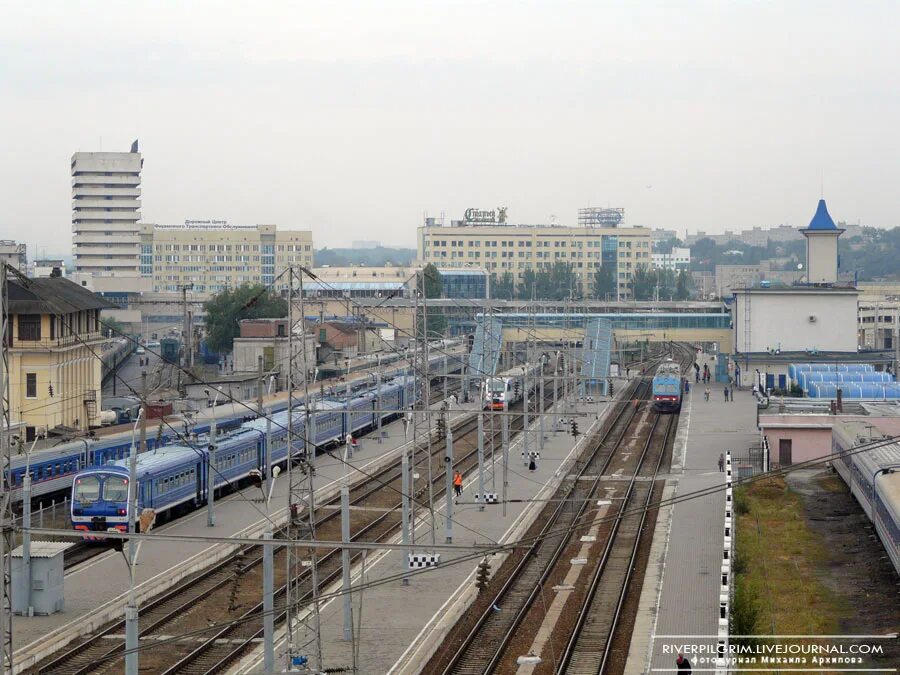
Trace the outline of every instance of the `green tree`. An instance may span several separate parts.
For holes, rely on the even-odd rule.
[[[419,330],[429,338],[444,336],[447,326],[447,320],[441,307],[429,306],[423,322],[420,317]],[[429,263],[422,269],[422,283],[424,287],[424,296],[428,299],[434,299],[441,298],[443,292],[440,272],[434,264]]]
[[[517,298],[523,300],[531,300],[533,291],[536,295],[537,273],[532,269],[526,269],[522,275],[522,280],[517,289]]]
[[[592,281],[592,295],[598,299],[605,299],[608,295],[611,299],[615,299],[617,295],[617,285],[613,265],[604,265],[595,271]]]
[[[113,317],[100,317],[100,323],[103,328],[103,335],[106,337],[118,337],[125,334],[125,328],[123,324]]]
[[[679,273],[677,279],[676,293],[675,294],[676,300],[683,301],[689,299],[690,295],[690,279],[686,270],[682,269]]]
[[[632,278],[632,292],[634,300],[648,300],[652,298],[652,293],[651,288],[655,288],[655,279],[650,278],[649,270],[643,266],[635,268]]]
[[[263,318],[279,318],[286,317],[288,312],[287,301],[273,293],[264,285],[246,283],[234,289],[225,289],[204,303],[205,320],[207,332],[207,344],[212,351],[222,353],[232,352],[234,338],[239,335],[239,321],[244,319]]]
[[[498,299],[512,299],[515,295],[516,288],[515,279],[511,272],[507,271],[498,277],[497,275],[491,275],[491,289],[492,287],[491,297]]]

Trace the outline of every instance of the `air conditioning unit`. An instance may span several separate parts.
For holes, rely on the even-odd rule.
[[[817,321],[817,317],[814,315],[809,315],[808,317],[808,321],[811,323],[815,323]]]

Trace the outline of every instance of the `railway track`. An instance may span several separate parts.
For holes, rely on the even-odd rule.
[[[675,416],[655,417],[652,431],[643,449],[638,470],[632,476],[621,508],[613,525],[613,531],[591,580],[586,601],[578,615],[575,627],[560,661],[559,672],[575,675],[593,675],[606,672],[616,629],[619,624],[636,559],[655,479],[659,472],[665,448],[675,427]],[[658,427],[662,427],[660,435],[656,433]]]
[[[142,667],[151,666],[153,672],[219,672],[225,665],[250,648],[262,630],[261,546],[244,549],[141,608],[141,638],[163,635],[205,634],[199,644],[191,642],[192,649],[185,650],[182,642],[170,642],[164,650],[160,645],[142,655]],[[351,504],[375,509],[354,511],[351,539],[381,540],[396,532],[400,525],[398,512],[401,475],[399,460],[396,464],[386,467],[351,488]],[[91,672],[116,671],[124,648],[124,621],[118,621],[63,654],[39,666],[35,672],[81,675]],[[453,466],[465,472],[477,463],[477,418],[460,424],[455,431],[455,449],[465,451]],[[340,541],[339,496],[320,507],[317,517],[317,538]],[[318,567],[320,589],[341,575],[340,547],[336,547],[320,557]],[[432,447],[433,484],[440,493],[444,480],[443,443],[434,442]],[[276,612],[280,621],[285,612],[285,564],[276,561]],[[215,616],[228,615],[229,623],[218,627],[211,636],[206,621],[198,629],[199,616],[207,605]],[[307,585],[305,595],[311,599],[312,591],[309,575],[305,574],[299,583]],[[522,415],[513,418],[511,432],[521,428]],[[276,549],[276,557],[283,555],[283,550]]]
[[[569,529],[580,520],[586,510],[595,485],[587,485],[580,477],[595,474],[597,482],[610,462],[615,448],[624,438],[637,412],[636,406],[622,405],[619,409],[613,422],[596,438],[589,458],[582,463],[575,479],[564,483],[554,496],[556,503],[528,550],[515,566],[506,580],[488,603],[486,608],[442,670],[444,674],[475,675],[492,671],[498,664],[506,648],[566,546]],[[632,385],[630,394],[626,399],[646,394],[649,386],[645,380]],[[505,611],[497,612],[493,607],[502,607]]]
[[[530,645],[547,646],[547,653],[560,654],[559,641],[565,649],[565,661],[546,663],[535,672],[601,673],[608,663],[611,646],[622,612],[656,477],[675,428],[677,416],[652,413],[648,402],[639,406],[623,405],[605,431],[599,432],[574,475],[565,480],[554,497],[560,501],[554,506],[548,506],[539,518],[539,531],[531,530],[533,544],[495,583],[475,622],[448,642],[455,650],[437,654],[429,670],[460,675],[516,671],[516,657],[530,652]],[[549,600],[545,595],[554,584],[565,593],[561,615],[544,626]],[[650,379],[642,379],[624,396],[625,400],[647,398]],[[589,513],[605,503],[602,519],[593,524]],[[570,561],[583,555],[585,561],[580,573]],[[567,617],[578,615],[573,631]],[[568,589],[562,579],[576,580]]]

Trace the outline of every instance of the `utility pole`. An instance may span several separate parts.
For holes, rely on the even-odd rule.
[[[130,584],[127,604],[125,608],[126,632],[126,647],[125,670],[126,675],[138,675],[139,669],[139,643],[138,610],[135,589],[135,569],[138,543],[136,539],[130,538],[127,545],[127,561],[129,569]],[[139,500],[137,486],[137,448],[135,442],[135,429],[133,429],[129,460],[128,505],[128,530],[131,534],[136,532],[137,520],[137,512]]]
[[[183,322],[184,344],[185,352],[184,367],[189,369],[193,367],[194,363],[193,356],[193,338],[192,323],[187,300],[187,291],[193,289],[193,283],[181,285],[183,310]]]
[[[262,355],[258,355],[258,384],[257,407],[259,417],[265,417],[266,421],[265,451],[264,464],[265,488],[265,494],[269,495],[272,485],[274,479],[271,474],[271,416],[265,416],[264,399],[264,360]]]
[[[410,542],[410,474],[409,459],[405,447],[402,451],[401,469],[402,473],[401,480],[402,530],[402,542],[406,547]],[[401,569],[405,572],[408,568],[408,561],[409,549],[400,550],[401,564]],[[403,586],[407,586],[409,583],[408,577],[404,574],[402,581]]]
[[[2,565],[2,600],[0,607],[2,628],[2,654],[0,654],[0,675],[12,672],[13,658],[11,576],[11,553],[15,545],[11,493],[9,479],[11,466],[10,433],[8,337],[10,328],[8,321],[9,314],[7,269],[5,263],[0,263],[0,325],[0,394],[0,405],[2,416],[0,420],[0,487],[0,559]]]
[[[290,539],[315,539],[315,500],[314,483],[315,431],[313,427],[314,416],[310,414],[311,399],[309,395],[306,338],[304,318],[303,277],[305,271],[301,266],[299,275],[292,264],[288,269],[288,335],[289,339],[288,398],[288,506]],[[304,590],[301,579],[307,568],[300,547],[289,546],[287,553],[287,629],[288,639],[287,670],[291,669],[295,657],[306,656],[300,652],[312,643],[314,651],[315,669],[324,670],[321,637],[319,587],[316,549],[309,549],[309,567],[312,601],[312,625],[304,624],[307,630],[314,633],[311,641],[300,632],[300,616]],[[304,419],[301,451],[297,452],[294,422],[295,359],[294,348],[294,332],[298,325],[301,332],[302,381],[304,390]],[[299,304],[299,318],[295,314],[295,303]],[[295,291],[295,281],[299,287]]]
[[[414,284],[414,310],[413,351],[410,372],[413,379],[412,424],[413,430],[410,462],[411,471],[415,471],[416,450],[418,439],[419,412],[421,397],[420,378],[416,375],[419,368],[420,340],[420,272],[416,269]],[[415,509],[409,514],[410,522],[410,542],[415,544]],[[414,480],[410,477],[410,495],[414,490]],[[426,433],[430,436],[431,430],[427,428]],[[432,525],[432,533],[435,526]]]
[[[425,384],[423,402],[426,414],[425,420],[427,432],[426,443],[427,480],[428,486],[429,513],[434,514],[433,478],[431,457],[432,453],[432,435],[431,396],[429,366],[429,350],[427,288],[427,279],[423,271],[421,275],[422,280],[423,344],[421,372]],[[434,518],[430,518],[431,522],[431,532],[432,544],[435,544],[435,527]],[[413,538],[415,538],[415,509],[413,505]],[[415,494],[415,473],[413,473],[412,494]],[[450,427],[449,414],[446,420],[448,431]],[[412,468],[415,472],[415,461]]]
[[[544,450],[545,437],[544,416],[545,411],[544,384],[544,374],[545,360],[543,356],[540,358],[539,385],[539,449]]]
[[[479,478],[479,511],[484,511],[485,497],[485,472],[484,441],[483,412],[478,412],[478,456]]]
[[[501,433],[502,441],[503,463],[502,492],[502,501],[503,507],[502,514],[505,519],[507,513],[507,499],[508,477],[509,447],[509,419],[507,415],[501,415]]]
[[[207,459],[208,463],[207,476],[208,480],[207,495],[207,527],[215,527],[214,503],[215,499],[215,480],[218,475],[216,465],[216,406],[219,392],[217,390],[213,403],[208,443],[208,452]]]
[[[350,504],[349,489],[348,466],[350,448],[348,444],[345,454],[343,480],[340,491],[342,542],[346,545],[341,550],[342,560],[343,621],[343,640],[353,643],[353,628],[351,580],[350,549],[346,546],[350,541]]]
[[[454,477],[453,472],[453,440],[452,431],[449,419],[446,420],[446,437],[445,460],[446,471],[445,478],[446,504],[446,521],[445,532],[447,544],[451,544],[453,539],[453,529],[452,522],[453,514],[454,492],[453,481]]]

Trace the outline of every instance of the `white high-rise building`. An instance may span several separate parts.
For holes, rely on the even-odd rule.
[[[71,167],[73,195],[73,251],[75,271],[99,276],[136,277],[140,275],[140,189],[142,160],[135,140],[129,152],[77,152],[72,156]]]

